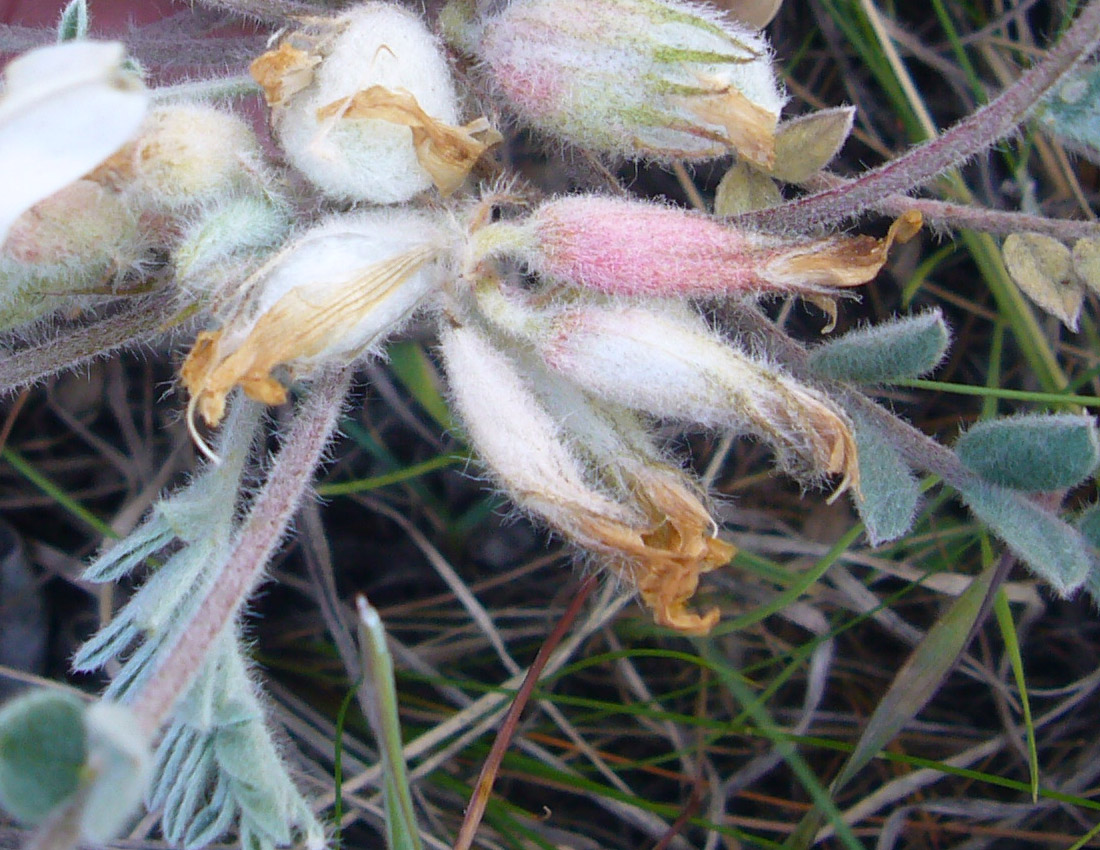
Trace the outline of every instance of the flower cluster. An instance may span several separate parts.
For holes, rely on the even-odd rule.
[[[951,336],[938,310],[893,320],[802,348],[756,307],[762,297],[801,298],[826,312],[826,333],[836,325],[839,302],[878,274],[894,244],[913,237],[923,223],[977,222],[1004,234],[1019,219],[905,195],[1010,132],[1033,102],[1100,40],[1100,4],[1088,5],[1056,50],[997,100],[926,145],[851,181],[823,171],[852,131],[854,109],[837,107],[781,121],[785,98],[765,35],[692,0],[448,0],[432,20],[411,0],[366,0],[327,16],[283,15],[305,4],[207,0],[279,23],[266,46],[239,53],[239,75],[158,87],[119,44],[89,40],[86,0],[71,0],[58,28],[59,44],[29,52],[7,65],[0,94],[0,341],[22,366],[0,363],[13,386],[140,341],[191,332],[180,376],[188,429],[208,464],[86,570],[93,583],[144,573],[143,584],[73,659],[78,671],[112,670],[104,716],[67,698],[26,701],[0,716],[0,731],[41,745],[28,759],[52,770],[61,738],[76,751],[50,792],[34,777],[11,795],[12,747],[0,749],[0,805],[46,830],[35,842],[55,847],[55,827],[82,842],[103,843],[129,819],[152,764],[146,804],[160,811],[167,841],[201,848],[234,827],[242,847],[323,846],[323,827],[269,732],[236,619],[298,508],[337,421],[349,370],[417,318],[434,333],[454,420],[493,487],[637,595],[658,625],[698,636],[714,629],[721,612],[696,600],[702,577],[735,556],[702,478],[666,445],[669,430],[698,428],[760,440],[798,483],[850,494],[871,545],[902,538],[920,517],[921,473],[934,475],[1056,593],[1100,592],[1100,505],[1070,523],[1044,504],[1090,479],[1100,465],[1100,432],[1088,416],[1022,416],[974,425],[950,449],[912,428],[868,397],[889,385],[926,377],[942,360]],[[1028,228],[1004,241],[1006,268],[1037,303],[1075,325],[1084,289],[1100,279],[1100,240],[1088,222],[1071,231],[1028,215]],[[381,629],[370,628],[362,705],[377,734],[387,787],[404,784]],[[506,123],[591,165],[571,194],[542,191],[518,178]],[[623,163],[656,163],[674,170],[695,210],[631,194],[612,174]],[[896,218],[882,239],[822,229],[872,208]],[[698,194],[683,163],[723,160],[712,206]],[[299,381],[312,383],[293,415],[267,423],[262,408],[286,403]],[[1052,120],[1078,101],[1082,84],[1043,107]],[[267,120],[229,106],[244,93]],[[259,492],[248,489],[256,467],[265,471]],[[814,193],[784,204],[784,191]]]
[[[688,609],[701,573],[728,562],[733,548],[718,537],[704,487],[656,442],[650,422],[667,420],[754,435],[773,447],[781,467],[809,484],[837,478],[837,492],[860,489],[857,453],[848,416],[832,399],[713,329],[695,303],[782,293],[822,300],[875,276],[893,240],[909,236],[920,222],[903,218],[884,241],[863,237],[782,238],[737,229],[712,216],[647,201],[586,194],[518,204],[503,188],[455,195],[502,138],[482,116],[463,121],[464,98],[442,45],[419,17],[390,2],[366,2],[334,18],[309,20],[254,60],[250,71],[266,97],[274,139],[295,171],[323,198],[362,205],[298,228],[291,181],[282,179],[245,122],[210,104],[186,100],[158,104],[105,149],[89,153],[79,177],[14,221],[2,258],[15,268],[11,290],[42,293],[60,276],[111,288],[151,249],[167,251],[184,292],[201,300],[211,317],[181,368],[193,435],[209,456],[195,420],[217,426],[235,387],[262,404],[283,404],[289,384],[331,364],[346,364],[373,353],[417,311],[436,317],[454,408],[493,479],[518,505],[634,585],[660,625],[705,633],[718,616]],[[774,165],[783,97],[763,35],[676,0],[517,0],[482,16],[468,0],[454,0],[441,16],[442,29],[455,48],[473,57],[501,109],[551,136],[606,154],[652,159],[738,157],[764,171]]]

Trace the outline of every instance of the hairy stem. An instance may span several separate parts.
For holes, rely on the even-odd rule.
[[[324,11],[323,8],[298,0],[200,0],[201,5],[214,9],[228,11],[241,16],[275,24],[285,24],[288,18],[316,16]]]
[[[314,382],[310,395],[302,404],[267,476],[267,480],[240,529],[221,573],[172,648],[167,652],[134,700],[133,709],[143,726],[152,734],[164,723],[177,699],[184,694],[217,639],[232,622],[255,585],[280,541],[305,492],[335,425],[347,387],[349,371],[342,370],[324,375]]]
[[[884,197],[911,191],[1011,134],[1040,99],[1080,60],[1100,42],[1100,2],[1090,2],[1045,59],[1024,74],[998,97],[933,140],[912,148],[906,153],[877,168],[827,189],[774,207],[742,214],[729,220],[734,224],[749,227],[781,230],[802,229],[837,223],[873,209]]]
[[[76,329],[67,329],[51,338],[23,349],[0,355],[0,393],[12,393],[52,375],[78,367],[121,348],[146,343],[166,333],[188,310],[181,310],[177,293],[165,291],[151,296],[135,299],[123,309],[106,318]]]
[[[973,205],[928,198],[916,198],[897,193],[882,198],[874,202],[870,208],[884,215],[896,217],[912,209],[920,212],[925,223],[933,229],[946,230],[966,229],[998,235],[1006,235],[1019,232],[1036,232],[1066,241],[1100,236],[1100,222],[1094,221],[1053,218],[1013,211],[995,210]],[[809,184],[817,190],[846,184],[845,180],[834,175],[821,175]]]

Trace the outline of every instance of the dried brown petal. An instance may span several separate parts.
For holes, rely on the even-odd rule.
[[[274,108],[280,106],[296,94],[309,86],[313,79],[313,69],[322,61],[322,57],[292,46],[288,41],[282,41],[276,49],[268,51],[255,59],[251,64],[249,69],[252,76],[264,91],[266,101],[269,107]]]
[[[291,289],[252,323],[240,316],[230,320],[222,330],[201,332],[181,371],[181,378],[192,398],[191,405],[209,426],[216,425],[224,415],[226,395],[238,385],[253,399],[268,404],[280,404],[286,400],[286,389],[271,374],[276,367],[314,358],[353,335],[358,326],[422,266],[437,255],[432,247],[424,247],[400,254],[361,270],[325,302],[320,303],[307,285]],[[368,345],[375,339],[372,334],[363,344]]]
[[[821,330],[821,334],[827,334],[832,332],[836,327],[838,319],[838,307],[836,299],[826,295],[816,294],[807,294],[803,300],[815,306],[826,314],[827,321]]]
[[[482,117],[462,127],[455,127],[436,120],[425,112],[412,94],[403,90],[392,90],[382,86],[373,86],[349,98],[336,101],[318,110],[317,118],[321,121],[338,115],[342,119],[368,119],[381,120],[409,127],[412,132],[417,158],[420,164],[429,174],[439,191],[446,196],[460,187],[478,159],[488,148],[501,142],[504,138]]]
[[[688,610],[687,605],[696,592],[701,574],[726,564],[736,552],[735,547],[713,535],[714,522],[699,501],[683,483],[683,475],[673,470],[644,466],[633,472],[634,494],[649,519],[648,527],[630,526],[606,517],[582,513],[576,515],[578,536],[588,547],[611,555],[611,565],[635,586],[658,624],[691,634],[705,634],[718,622],[719,611],[711,610],[701,615]]]
[[[846,237],[832,237],[804,244],[778,252],[776,256],[765,263],[760,273],[763,279],[783,288],[815,287],[820,288],[844,288],[860,285],[873,279],[885,264],[890,248],[896,242],[905,243],[921,229],[922,215],[916,211],[907,211],[892,224],[886,237],[878,239],[866,236]]]
[[[762,168],[771,169],[775,160],[775,135],[779,114],[771,112],[755,103],[731,85],[716,78],[710,79],[700,78],[700,83],[707,93],[683,96],[682,106],[704,123],[721,126],[725,131],[728,144],[735,149],[740,157]]]

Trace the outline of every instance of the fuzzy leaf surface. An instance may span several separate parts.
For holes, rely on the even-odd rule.
[[[966,466],[990,482],[1019,490],[1040,492],[1074,487],[1092,475],[1100,464],[1100,435],[1090,417],[1069,415],[1030,415],[980,422],[960,437],[955,446],[958,456]]]
[[[854,331],[817,347],[811,352],[810,367],[821,378],[866,384],[876,384],[921,377],[936,368],[949,346],[950,335],[939,309],[933,311]]]
[[[24,824],[36,825],[44,822],[77,791],[87,758],[87,745],[84,721],[85,705],[75,696],[45,690],[35,691],[10,701],[0,712],[0,805]]]
[[[963,500],[975,515],[986,525],[1037,575],[1047,581],[1056,592],[1064,596],[1076,591],[1089,577],[1094,557],[1089,546],[1080,532],[1043,509],[1019,493],[987,484],[979,482],[959,489]]]
[[[855,505],[866,528],[867,537],[873,546],[900,538],[911,529],[920,497],[919,484],[912,471],[880,428],[873,421],[857,412],[849,412],[858,449],[861,499],[855,499]]]

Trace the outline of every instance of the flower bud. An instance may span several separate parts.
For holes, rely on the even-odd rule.
[[[650,557],[612,565],[638,588],[643,600],[656,614],[657,622],[687,631],[705,633],[718,621],[718,611],[714,608],[702,616],[685,611],[685,602],[695,594],[700,574],[728,563],[736,548],[715,536],[717,525],[700,498],[701,488],[686,472],[668,462],[636,416],[626,409],[597,401],[571,383],[535,364],[529,364],[540,400],[570,438],[576,452],[585,456],[604,482],[614,486],[619,499],[633,505],[644,514],[652,525],[643,538],[652,553]]]
[[[283,242],[291,228],[291,212],[273,196],[243,194],[208,206],[204,205],[185,217],[179,226],[179,236],[172,248],[176,284],[196,292],[216,292],[235,275],[237,280],[243,277],[239,270],[256,262]]]
[[[28,322],[62,307],[74,305],[73,296],[111,295],[114,283],[139,263],[147,245],[135,214],[118,194],[91,180],[77,180],[36,204],[14,222],[0,251],[0,330]]]
[[[727,155],[732,151],[765,168],[774,160],[774,133],[785,98],[776,80],[769,48],[762,36],[703,7],[674,0],[515,0],[496,13],[478,20],[472,0],[453,0],[441,19],[449,40],[478,57],[496,89],[527,124],[588,149],[632,158],[701,160]]]
[[[250,398],[270,405],[286,401],[285,385],[271,374],[278,366],[285,366],[291,380],[331,363],[346,364],[377,349],[386,335],[394,331],[440,286],[444,278],[442,258],[449,249],[450,234],[428,215],[405,210],[376,210],[358,215],[336,217],[306,232],[249,278],[234,299],[219,330],[201,332],[181,371],[182,382],[191,394],[191,406],[212,426],[223,418],[226,394],[239,385]]]
[[[639,307],[607,307],[591,305],[562,311],[536,343],[547,365],[598,398],[658,417],[686,421],[706,426],[749,431],[772,445],[783,468],[812,480],[828,475],[843,476],[834,498],[850,486],[858,490],[857,450],[846,415],[825,395],[800,383],[776,367],[741,352],[709,330],[701,320],[692,315],[667,316]]]
[[[133,255],[138,241],[138,224],[133,213],[115,192],[91,180],[77,180],[34,206],[15,221],[3,246],[2,254],[23,265],[43,270],[49,267],[63,267],[68,271],[90,267],[106,267],[111,261],[122,268]]]
[[[450,70],[437,41],[416,15],[390,3],[370,1],[328,22],[314,23],[314,32],[294,34],[253,62],[252,74],[265,90],[275,133],[290,162],[324,193],[335,198],[387,203],[404,202],[435,184],[444,193],[456,190],[485,149],[501,139],[483,118],[458,128],[458,103]]]
[[[263,154],[251,127],[238,116],[202,103],[181,103],[161,106],[150,112],[135,139],[98,167],[91,177],[128,191],[137,207],[158,212],[170,212],[198,204],[209,203],[242,191],[258,192],[261,186]]]
[[[441,342],[455,409],[464,422],[470,442],[516,503],[580,546],[604,557],[611,568],[637,588],[659,624],[691,633],[707,633],[717,620],[717,610],[700,616],[685,609],[696,589],[700,573],[725,563],[732,554],[732,547],[710,534],[713,524],[705,510],[684,484],[668,471],[633,459],[623,438],[601,423],[592,434],[581,424],[575,444],[544,405],[539,389],[544,389],[539,372],[525,371],[519,363],[499,350],[478,330],[468,326],[445,328]],[[580,455],[589,436],[594,443],[626,450],[628,456],[621,468],[624,486],[630,488],[622,500],[613,499],[595,486]],[[583,402],[574,412],[584,421],[597,422],[600,416]]]
[[[693,297],[766,292],[822,293],[837,287],[853,287],[873,279],[884,263],[892,242],[908,239],[920,227],[920,215],[912,212],[898,219],[885,239],[840,236],[798,241],[741,231],[705,215],[655,203],[596,196],[572,196],[543,204],[525,223],[489,225],[502,230],[497,242],[505,246],[500,252],[515,253],[539,275],[608,294],[648,297]],[[478,238],[487,245],[494,241],[491,232]]]

